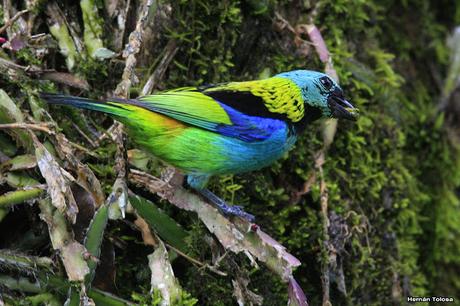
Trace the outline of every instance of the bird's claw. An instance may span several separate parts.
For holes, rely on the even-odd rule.
[[[245,212],[241,206],[237,206],[229,205],[223,200],[218,197],[213,193],[210,191],[206,189],[196,189],[199,193],[210,201],[219,208],[220,211],[225,215],[231,215],[240,217],[252,223],[256,220],[254,216],[250,214]]]
[[[221,206],[220,208],[224,214],[228,215],[232,215],[240,217],[246,220],[251,223],[255,221],[255,217],[254,216],[250,214],[245,212],[242,206],[238,206],[234,205],[234,206],[225,205],[225,207],[223,207]]]

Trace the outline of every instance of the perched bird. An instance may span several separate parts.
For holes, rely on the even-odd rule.
[[[62,104],[107,113],[124,124],[128,133],[136,143],[157,157],[187,174],[188,185],[210,200],[226,214],[237,215],[253,221],[253,216],[244,212],[241,207],[228,205],[205,187],[210,177],[214,175],[240,173],[259,169],[272,163],[293,147],[300,132],[304,130],[307,124],[322,117],[344,118],[354,120],[357,116],[357,110],[344,98],[342,90],[336,82],[323,73],[305,70],[296,70],[278,74],[270,78],[255,81],[233,82],[197,87],[187,87],[175,89],[133,99],[112,98],[102,102],[79,97],[55,94],[42,94],[42,98],[52,104]]]

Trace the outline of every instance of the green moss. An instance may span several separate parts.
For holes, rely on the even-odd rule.
[[[78,65],[76,69],[78,74],[81,74],[91,84],[99,84],[102,86],[94,90],[99,90],[99,88],[104,88],[109,80],[107,79],[109,71],[108,72],[109,67],[107,61],[101,61],[91,58],[80,58],[78,61]]]
[[[428,78],[419,78],[418,84],[410,81],[412,77],[406,66],[412,64],[414,47],[428,40],[432,43],[415,56],[420,59],[433,55],[441,65],[445,64],[446,50],[444,39],[447,33],[443,25],[438,22],[430,4],[425,4],[414,16],[413,7],[408,3],[401,17],[381,27],[381,22],[399,8],[393,1],[378,3],[363,1],[323,1],[316,22],[321,25],[346,94],[364,113],[356,125],[340,121],[336,139],[327,156],[324,172],[329,194],[329,208],[347,230],[349,236],[331,235],[331,239],[342,239],[344,244],[338,255],[343,267],[348,296],[343,296],[338,290],[333,276],[331,288],[334,303],[385,305],[405,300],[406,295],[428,295],[443,292],[453,295],[458,282],[452,273],[446,281],[446,267],[458,264],[456,255],[457,246],[450,233],[458,231],[458,200],[453,192],[458,184],[457,149],[450,144],[441,121],[434,118],[433,100],[439,93]],[[261,226],[283,242],[304,263],[296,274],[314,304],[320,303],[322,293],[320,263],[324,258],[321,254],[322,232],[319,208],[319,186],[317,181],[312,187],[312,191],[297,205],[290,203],[290,196],[314,171],[314,153],[320,148],[321,135],[317,132],[319,125],[312,125],[287,159],[274,165],[271,169],[214,182],[213,188],[237,204],[251,203],[249,210],[256,213]],[[306,65],[309,69],[321,69],[314,58],[301,59],[282,52],[274,46],[265,45],[260,49],[253,49],[251,66],[260,68],[257,73],[268,67],[274,73]],[[420,24],[411,26],[424,31],[409,38],[407,32],[399,30],[403,23],[416,18]],[[227,185],[243,186],[236,194],[228,193]],[[431,282],[434,275],[444,275],[443,281]],[[260,289],[264,285],[255,281],[254,286]],[[253,21],[243,20],[240,28]],[[257,78],[255,72],[246,78]],[[436,179],[437,183],[429,182],[429,177]],[[443,254],[447,249],[452,256]]]
[[[136,302],[136,305],[143,306],[155,306],[162,305],[162,300],[159,291],[155,290],[152,294],[140,293],[133,293],[131,296],[133,301]],[[196,305],[198,301],[194,298],[190,296],[187,292],[182,292],[182,296],[180,297],[179,301],[174,302],[170,305],[175,306],[191,306]]]
[[[217,2],[197,0],[199,1],[179,1],[173,2],[174,19],[178,24],[173,28],[169,29],[169,36],[175,38],[182,46],[181,50],[185,51],[177,55],[174,62],[176,68],[171,70],[170,79],[170,83],[175,83],[180,86],[185,74],[188,78],[188,84],[196,85],[205,82],[218,82],[229,78],[231,69],[234,65],[233,60],[233,50],[236,45],[239,29],[242,22],[241,10],[239,1],[221,1]]]

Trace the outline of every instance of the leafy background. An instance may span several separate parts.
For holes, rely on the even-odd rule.
[[[460,299],[460,215],[458,189],[460,185],[458,103],[458,69],[448,39],[460,21],[460,6],[454,1],[365,1],[361,0],[313,1],[261,0],[221,1],[191,0],[186,1],[160,1],[151,6],[135,71],[139,81],[131,86],[129,94],[134,97],[140,94],[149,77],[155,75],[154,90],[207,83],[255,79],[296,68],[325,69],[305,34],[297,44],[294,35],[277,16],[282,16],[289,25],[316,24],[324,38],[347,98],[360,108],[362,115],[357,122],[339,122],[334,140],[327,151],[321,173],[315,163],[323,144],[324,121],[311,124],[292,152],[270,168],[242,175],[214,178],[210,188],[228,201],[241,205],[256,216],[258,225],[287,248],[303,264],[293,272],[312,306],[324,303],[325,292],[329,291],[332,305],[405,305],[407,296],[449,296]],[[58,6],[70,27],[85,45],[82,52],[62,54],[63,35],[50,30],[55,18],[47,1],[3,1],[1,19],[5,22],[21,9],[30,9],[2,35],[12,45],[0,51],[1,58],[20,65],[66,72],[73,86],[43,79],[40,73],[18,70],[1,64],[0,87],[2,91],[0,123],[11,123],[5,100],[10,97],[27,122],[49,122],[51,118],[39,110],[46,109],[70,142],[90,150],[76,149],[76,157],[94,172],[106,196],[111,193],[116,177],[116,144],[108,137],[95,146],[91,144],[114,122],[108,117],[67,108],[46,106],[38,98],[39,91],[58,91],[95,98],[111,95],[122,78],[124,58],[111,52],[120,53],[135,27],[142,1],[131,1],[125,15],[125,31],[121,33],[115,8],[126,8],[126,1],[61,1]],[[34,146],[26,130],[1,129],[0,134],[0,248],[0,291],[5,304],[62,303],[70,296],[66,274],[51,244],[46,224],[38,217],[47,193],[37,190],[25,199],[11,201],[6,195],[46,183],[34,160]],[[263,265],[255,268],[245,255],[228,252],[218,268],[227,275],[219,275],[176,254],[169,258],[182,291],[173,305],[235,305],[233,279],[246,279],[248,292],[242,295],[247,304],[258,304],[256,296],[263,297],[263,305],[284,305],[288,299],[287,285]],[[124,219],[109,220],[104,232],[102,252],[93,286],[127,301],[145,305],[159,305],[163,298],[157,289],[152,294],[147,256],[157,247],[146,246],[133,213]],[[159,220],[180,225],[172,230],[174,239],[180,236],[189,257],[210,265],[214,264],[213,256],[224,253],[217,241],[195,214],[178,209],[139,186],[128,182],[130,190],[161,208]],[[128,138],[129,165],[159,176],[159,162],[137,150]],[[17,262],[8,265],[7,256],[13,256],[14,260],[51,259],[56,262],[30,274]],[[66,170],[71,167],[58,155],[51,135],[34,131],[39,139]],[[321,211],[321,177],[327,188],[328,211],[326,215]],[[100,60],[89,51],[102,47],[110,55]],[[44,290],[30,290],[25,281],[41,283]],[[27,167],[16,161],[18,156],[32,157]],[[31,39],[31,34],[46,33],[42,40]],[[84,204],[78,190],[72,189],[75,198]],[[171,244],[161,233],[161,226],[151,229]],[[57,278],[57,283],[49,282],[49,274]],[[72,281],[69,288],[80,289]],[[76,62],[69,66],[69,58]],[[324,222],[329,224],[325,233]]]

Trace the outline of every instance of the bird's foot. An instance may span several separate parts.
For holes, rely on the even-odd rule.
[[[225,215],[231,215],[240,217],[252,223],[256,220],[254,216],[250,214],[245,212],[241,206],[228,205],[225,201],[221,199],[213,193],[210,191],[206,189],[201,189],[197,191],[220,209],[220,211]]]
[[[255,221],[255,217],[252,215],[244,211],[243,207],[235,205],[229,205],[226,204],[218,206],[220,210],[221,210],[223,214],[227,215],[231,215],[238,216],[252,223]]]

